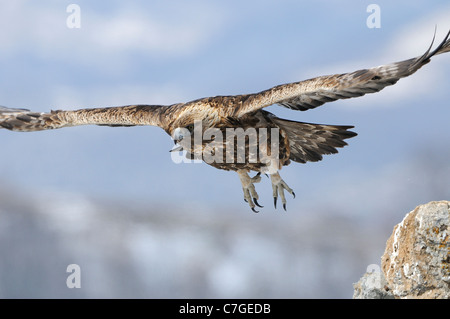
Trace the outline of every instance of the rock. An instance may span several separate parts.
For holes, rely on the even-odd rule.
[[[438,201],[419,206],[404,217],[401,223],[395,226],[392,234],[388,240],[385,252],[382,258],[381,264],[383,272],[390,290],[396,298],[410,298],[433,299],[450,298],[450,201]]]
[[[375,266],[379,269],[373,269],[376,271],[365,273],[359,281],[353,285],[354,289],[353,299],[394,299],[394,297],[387,287],[387,283],[382,272],[380,271],[379,266]]]

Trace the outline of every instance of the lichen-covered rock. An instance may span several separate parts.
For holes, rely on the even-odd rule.
[[[366,272],[363,276],[358,282],[354,284],[354,290],[353,299],[393,299],[394,297],[387,287],[387,283],[382,272],[380,271],[378,265],[378,270],[371,272]]]
[[[438,201],[419,206],[407,215],[400,224],[396,225],[391,236],[388,240],[385,252],[382,258],[382,269],[390,289],[396,298],[422,298],[431,299],[450,298],[450,201]]]

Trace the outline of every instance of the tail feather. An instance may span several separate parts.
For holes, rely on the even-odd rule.
[[[354,127],[352,126],[348,126],[328,125],[308,123],[292,121],[273,117],[272,119],[275,124],[285,131],[288,137],[290,150],[290,159],[298,163],[314,162],[322,160],[322,155],[329,154],[333,154],[338,152],[337,148],[343,147],[348,144],[343,140],[358,135],[354,132],[348,130]]]

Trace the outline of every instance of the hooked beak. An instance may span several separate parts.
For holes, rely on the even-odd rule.
[[[174,148],[169,151],[170,152],[183,151],[183,147],[180,145],[176,145],[177,142],[175,141],[174,140],[175,144]]]

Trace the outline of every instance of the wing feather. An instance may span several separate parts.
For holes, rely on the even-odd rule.
[[[24,131],[22,132],[36,131],[82,125],[95,125],[110,126],[114,127],[119,126],[126,126],[149,125],[161,127],[165,129],[171,112],[179,105],[166,106],[152,105],[130,105],[128,106],[101,108],[83,109],[71,111],[52,111],[49,113],[40,113],[32,112],[26,109],[13,109],[4,107],[0,107],[0,128],[5,128],[14,131]]]
[[[394,84],[400,79],[408,76],[414,73],[424,65],[428,63],[431,57],[435,55],[450,51],[450,30],[443,41],[439,44],[435,50],[431,51],[434,40],[434,36],[430,47],[422,56],[398,62],[371,68],[359,70],[349,73],[321,76],[304,81],[280,85],[256,94],[242,96],[242,102],[236,104],[235,108],[231,111],[234,116],[240,116],[274,104],[278,104],[290,109],[303,111],[308,110],[339,99],[345,99],[362,96],[369,93],[374,93],[379,91],[386,87]]]

